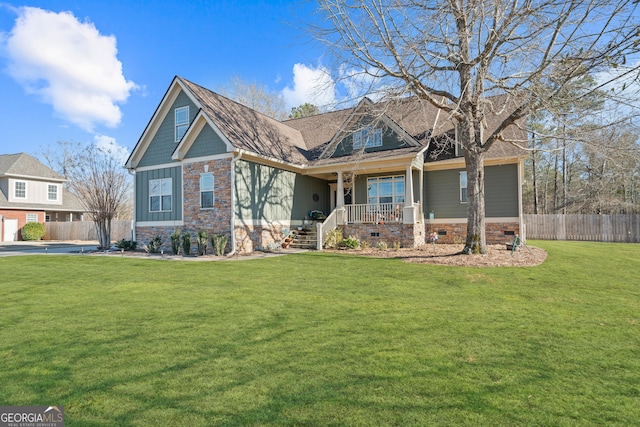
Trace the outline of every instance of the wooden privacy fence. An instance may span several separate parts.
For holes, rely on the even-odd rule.
[[[90,221],[76,221],[72,222],[45,222],[45,240],[97,240],[97,234],[94,222]],[[128,220],[113,220],[111,226],[111,240],[115,241],[123,239],[130,240],[132,235],[132,221]]]
[[[640,242],[640,215],[631,215],[621,214],[609,215],[587,214],[555,214],[535,215],[525,214],[523,218],[526,230],[526,239],[553,240],[577,240],[611,242]]]

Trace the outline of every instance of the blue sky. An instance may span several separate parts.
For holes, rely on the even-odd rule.
[[[271,91],[284,93],[288,108],[310,101],[320,105],[335,101],[335,86],[328,85],[329,90],[319,95],[313,88],[319,80],[329,80],[322,48],[302,28],[301,23],[313,19],[314,2],[279,1],[138,1],[134,0],[84,1],[34,1],[27,3],[0,1],[0,122],[4,131],[0,143],[0,153],[28,152],[36,155],[43,147],[52,146],[58,141],[88,143],[99,141],[117,144],[131,151],[175,74],[214,90],[228,85],[234,75],[266,85]]]

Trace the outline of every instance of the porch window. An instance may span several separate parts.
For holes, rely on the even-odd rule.
[[[356,131],[353,135],[353,150],[358,149],[363,147],[367,148],[372,147],[377,147],[382,146],[382,129],[374,129],[370,126],[367,126],[360,130],[361,131]]]
[[[172,211],[172,178],[165,178],[163,179],[155,179],[149,181],[149,199],[150,197],[149,208],[149,212],[157,212]]]
[[[200,175],[200,192],[201,208],[205,209],[208,208],[213,208],[214,204],[214,177],[213,173],[204,173]]]
[[[405,185],[405,176],[391,176],[389,177],[375,177],[367,179],[367,188],[368,204],[372,205],[385,204],[404,205]]]
[[[467,184],[467,173],[466,171],[462,171],[461,170],[459,179],[460,183],[460,202],[463,203],[468,203]]]
[[[189,106],[177,108],[175,110],[175,141],[179,142],[187,131],[189,123]]]

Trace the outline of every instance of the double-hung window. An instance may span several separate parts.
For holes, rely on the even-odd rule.
[[[467,186],[467,172],[465,171],[461,171],[459,175],[460,189],[460,202],[463,203],[467,203],[468,201]]]
[[[367,190],[368,204],[373,205],[385,204],[404,205],[405,188],[405,180],[404,176],[394,176],[390,177],[375,177],[367,179]]]
[[[365,148],[382,146],[382,129],[377,128],[375,129],[370,126],[367,126],[360,130],[356,131],[353,135],[353,149],[359,149],[365,147]]]
[[[57,201],[58,199],[58,186],[54,184],[48,184],[47,199],[47,200],[52,201]]]
[[[208,208],[213,208],[214,204],[214,177],[213,173],[204,173],[200,175],[200,194],[201,208],[205,209]]]
[[[189,124],[189,106],[177,108],[175,110],[175,141],[179,142],[187,131]]]
[[[172,178],[166,178],[162,179],[149,180],[149,212],[163,212],[172,210]]]
[[[19,198],[23,199],[26,198],[26,182],[22,181],[15,181],[14,188],[15,188],[14,195],[15,198]]]

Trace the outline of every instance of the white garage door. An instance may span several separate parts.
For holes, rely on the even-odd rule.
[[[4,218],[4,232],[3,241],[17,241],[18,225],[18,219],[12,219]]]

